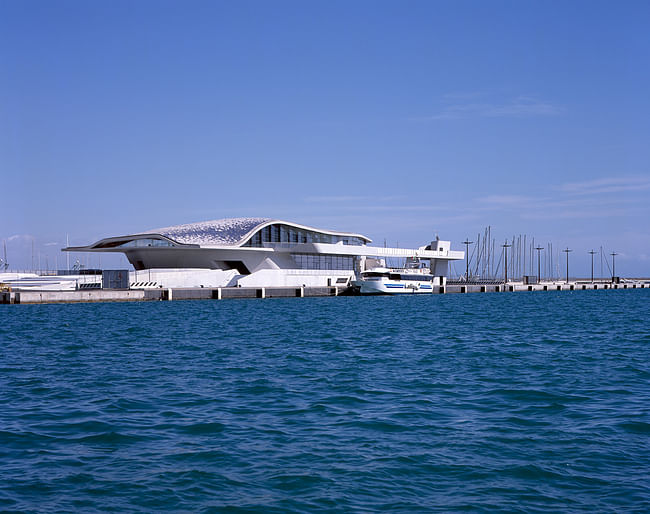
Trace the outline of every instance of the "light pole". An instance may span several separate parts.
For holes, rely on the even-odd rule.
[[[469,280],[469,260],[468,262],[469,254],[468,249],[470,244],[473,244],[473,242],[468,240],[468,238],[466,238],[466,239],[462,244],[466,244],[466,282],[470,281]]]
[[[501,246],[504,248],[505,258],[505,284],[507,284],[508,280],[507,269],[508,271],[507,264],[508,264],[507,257],[507,249],[512,246],[512,244],[508,244],[506,238],[505,243],[505,244]]]
[[[594,281],[594,257],[592,256],[598,252],[593,251],[593,249],[589,252],[588,252],[591,256],[591,283],[595,282]]]
[[[538,275],[537,279],[539,284],[541,282],[540,269],[540,252],[545,248],[541,247],[536,247],[535,250],[537,250],[538,256]]]
[[[613,252],[613,253],[609,254],[612,256],[612,282],[613,284],[616,275],[615,272],[615,256],[619,255],[618,254]]]
[[[568,249],[568,247],[564,250],[561,251],[566,253],[566,282],[568,285],[569,281],[569,253],[573,250]]]

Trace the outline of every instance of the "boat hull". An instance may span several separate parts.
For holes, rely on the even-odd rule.
[[[361,294],[365,295],[378,294],[386,295],[407,294],[430,294],[434,291],[431,282],[412,282],[406,283],[398,281],[359,280],[356,284],[359,288]]]

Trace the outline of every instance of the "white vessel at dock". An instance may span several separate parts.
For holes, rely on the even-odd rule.
[[[424,294],[433,292],[433,286],[434,276],[426,269],[421,268],[417,269],[376,267],[362,272],[359,279],[354,283],[360,290],[360,294]]]

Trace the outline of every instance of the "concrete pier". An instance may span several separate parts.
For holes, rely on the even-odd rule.
[[[213,288],[178,288],[107,290],[47,291],[7,291],[0,293],[0,304],[29,304],[62,303],[112,302],[123,301],[166,301],[189,300],[264,298],[313,297],[336,296],[346,293],[348,288],[332,286],[325,287],[283,287],[245,288],[235,287]]]
[[[630,289],[650,288],[650,281],[637,281],[639,282],[617,283],[606,283],[602,282],[596,283],[544,283],[529,285],[518,283],[514,283],[491,285],[470,284],[464,285],[453,284],[445,286],[443,291],[438,292],[453,293],[501,292],[522,292],[545,291],[568,291],[591,290]]]
[[[230,299],[275,298],[285,298],[294,297],[298,298],[348,295],[355,294],[351,288],[331,286],[323,287],[306,287],[272,287],[256,288],[234,287],[212,288],[176,288],[112,290],[108,289],[66,291],[0,291],[0,304],[30,304],[75,303],[134,301],[220,300]],[[455,284],[443,286],[434,286],[433,294],[447,294],[525,292],[637,289],[650,288],[650,280],[621,283],[546,283],[527,285],[519,283],[497,284]]]
[[[141,290],[104,290],[98,289],[96,290],[56,291],[19,291],[3,292],[0,297],[0,303],[10,303],[14,304],[29,303],[72,303],[95,302],[136,301],[141,301],[145,300],[145,291]]]

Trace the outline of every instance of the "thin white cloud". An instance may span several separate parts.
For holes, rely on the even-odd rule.
[[[20,241],[30,241],[34,239],[35,238],[31,235],[27,234],[16,234],[7,238],[8,243],[9,242]]]
[[[555,116],[563,113],[565,109],[560,106],[528,96],[520,96],[505,102],[473,102],[457,103],[449,105],[443,108],[441,112],[427,118],[429,120],[449,120],[476,117],[499,118],[508,117],[519,118],[543,116]]]
[[[563,190],[547,188],[537,195],[497,194],[476,197],[459,208],[456,202],[428,203],[419,198],[411,203],[404,202],[403,197],[394,197],[334,196],[312,197],[313,204],[319,201],[324,206],[331,202],[335,203],[337,214],[344,219],[363,217],[373,221],[381,218],[384,222],[389,218],[399,219],[402,224],[404,216],[431,218],[448,223],[471,222],[501,213],[518,219],[539,220],[564,219],[568,220],[626,216],[637,213],[649,212],[642,197],[627,198],[624,205],[616,194],[608,197],[571,194]]]
[[[490,205],[497,206],[515,206],[524,205],[536,200],[536,197],[531,197],[519,195],[488,195],[488,196],[479,198],[479,202]]]
[[[403,198],[398,196],[385,196],[381,197],[373,196],[348,196],[342,195],[340,196],[314,196],[306,197],[305,200],[307,202],[317,202],[321,203],[342,202],[352,202],[381,201],[390,201]]]
[[[560,186],[559,190],[566,193],[576,195],[591,195],[598,194],[617,193],[629,191],[643,191],[650,190],[650,177],[637,176],[635,177],[608,177],[582,182],[566,183]]]
[[[536,210],[522,213],[521,218],[524,219],[539,220],[562,219],[582,219],[605,218],[609,218],[621,216],[630,216],[630,209],[618,208],[620,209],[577,209],[555,210],[556,209]]]
[[[510,210],[523,216],[534,212],[534,218],[558,218],[565,217],[569,218],[600,217],[605,215],[604,207],[614,216],[616,212],[625,213],[635,209],[648,210],[648,201],[641,195],[634,197],[627,195],[624,201],[617,195],[603,196],[603,193],[619,193],[627,191],[645,191],[650,189],[650,178],[634,177],[636,178],[611,178],[579,183],[569,183],[555,188],[552,195],[549,190],[541,191],[539,195],[531,196],[501,194],[475,198],[470,208],[476,210]]]
[[[307,202],[351,202],[364,201],[368,199],[368,197],[362,196],[345,196],[311,196],[304,199]]]
[[[485,203],[485,208],[493,209],[507,209],[516,208],[520,210],[528,210],[541,209],[545,210],[597,208],[601,209],[606,206],[616,207],[621,205],[620,199],[615,197],[606,198],[598,198],[586,196],[578,196],[558,194],[554,196],[547,196],[541,195],[536,197],[500,196],[496,196],[476,199],[476,205],[481,202]],[[628,207],[638,203],[637,201],[628,200],[625,205]]]
[[[449,211],[448,207],[443,205],[429,204],[424,205],[418,204],[405,204],[403,205],[355,205],[347,206],[346,210],[351,211],[384,212],[432,212]]]
[[[468,91],[464,92],[456,92],[448,93],[443,95],[443,99],[447,101],[453,101],[474,99],[479,98],[486,95],[484,92],[474,91]]]

